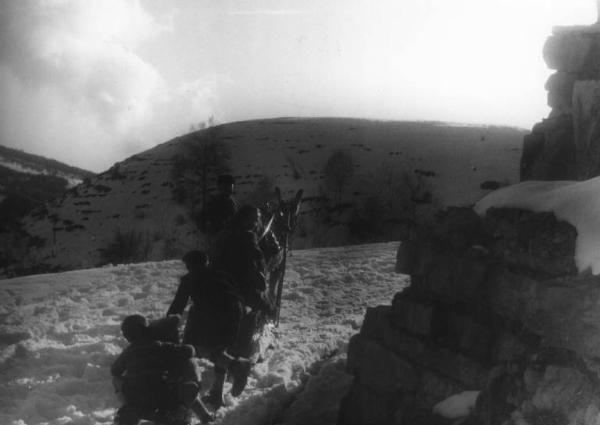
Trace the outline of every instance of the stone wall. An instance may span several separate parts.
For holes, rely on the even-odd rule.
[[[370,308],[367,312],[361,331],[350,340],[347,368],[354,376],[354,384],[341,405],[338,424],[449,424],[454,422],[431,413],[433,406],[451,395],[470,390],[481,390],[475,408],[464,424],[557,424],[600,425],[600,278],[585,274],[578,274],[573,259],[577,233],[570,224],[557,221],[553,214],[509,209],[491,209],[483,220],[470,209],[454,208],[442,212],[434,227],[420,228],[398,250],[397,271],[411,275],[411,286],[395,296],[390,305]]]
[[[549,68],[556,71],[547,80],[545,87],[548,92],[548,104],[552,109],[549,117],[535,125],[530,135],[525,137],[521,165],[521,180],[552,180],[566,179],[581,180],[600,175],[600,26],[596,24],[591,26],[581,27],[556,27],[543,48],[544,59]]]

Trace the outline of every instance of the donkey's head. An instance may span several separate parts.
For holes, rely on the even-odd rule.
[[[288,235],[294,232],[297,224],[297,220],[299,212],[301,199],[304,191],[301,189],[297,191],[293,199],[289,200],[283,200],[280,189],[276,187],[277,205],[275,211],[275,219],[274,223],[278,236]]]

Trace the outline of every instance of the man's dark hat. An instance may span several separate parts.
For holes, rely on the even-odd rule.
[[[235,180],[233,176],[229,174],[218,175],[217,182],[219,184],[234,184],[235,182]]]

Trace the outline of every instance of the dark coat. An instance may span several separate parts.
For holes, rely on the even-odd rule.
[[[189,347],[171,343],[149,340],[147,341],[132,343],[126,347],[111,366],[111,375],[118,377],[125,375],[130,376],[145,374],[150,371],[159,373],[178,374],[177,369],[182,360],[192,358],[194,354],[193,350]]]
[[[213,252],[213,267],[230,275],[237,286],[247,305],[254,310],[267,310],[270,306],[266,293],[266,266],[264,256],[255,233],[249,230],[232,230],[222,233]]]
[[[184,333],[184,343],[203,348],[210,352],[217,350],[230,348],[236,340],[243,310],[243,300],[236,288],[230,281],[229,277],[223,273],[207,268],[196,271],[193,271],[182,277],[174,298],[167,314],[182,314],[190,298],[192,302]]]
[[[169,386],[172,381],[181,377],[183,373],[181,369],[182,364],[193,357],[195,351],[190,347],[164,342],[149,340],[129,344],[111,366],[111,375],[123,379],[122,390],[126,403],[142,407],[155,408],[167,408],[173,403],[175,396],[172,390]]]
[[[210,198],[206,205],[203,209],[201,215],[202,224],[207,226],[206,230],[211,234],[215,234],[223,230],[227,221],[233,217],[238,207],[237,203],[233,197],[224,195],[220,193]]]

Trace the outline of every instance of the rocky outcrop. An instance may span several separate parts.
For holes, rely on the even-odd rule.
[[[546,83],[545,87],[548,92],[548,104],[552,109],[548,118],[535,125],[530,135],[525,137],[521,165],[521,180],[558,180],[563,179],[582,180],[597,176],[600,172],[600,124],[600,26],[596,24],[588,27],[556,27],[543,48],[544,59],[549,68],[555,70]]]
[[[513,209],[491,209],[483,219],[469,209],[454,208],[444,211],[433,228],[418,228],[410,240],[399,245],[397,270],[411,275],[411,286],[396,295],[391,304],[368,309],[361,331],[350,340],[347,368],[354,376],[354,384],[342,403],[338,423],[346,424],[440,424],[453,422],[432,413],[434,406],[453,394],[475,390],[481,391],[465,424],[600,424],[600,395],[597,390],[600,379],[600,277],[578,273],[574,261],[576,229],[568,223],[559,221],[550,213],[536,213]]]

